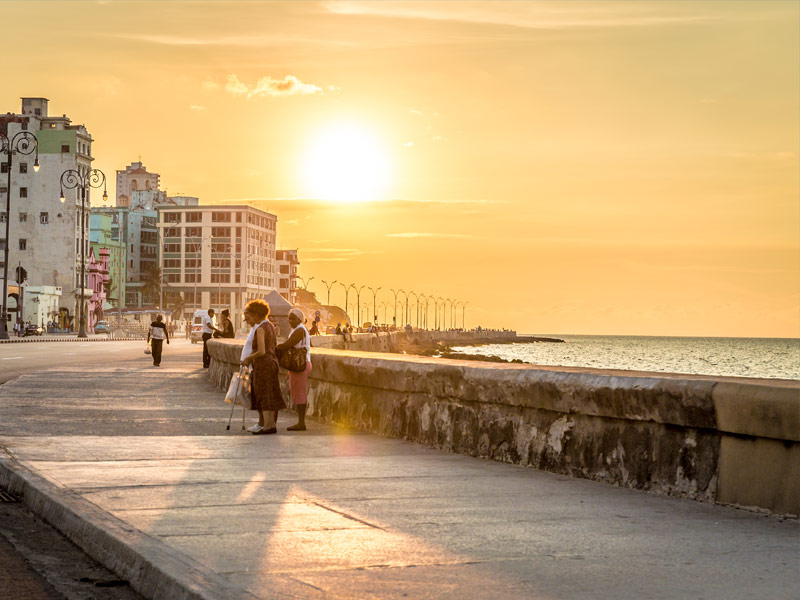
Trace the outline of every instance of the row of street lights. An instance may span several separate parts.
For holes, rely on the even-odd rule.
[[[402,311],[404,303],[404,323],[409,324],[409,297],[413,296],[416,310],[416,327],[428,329],[428,319],[430,303],[433,303],[435,309],[434,328],[444,328],[447,322],[452,329],[457,328],[456,308],[460,306],[462,310],[462,317],[461,328],[465,329],[465,310],[469,302],[429,295],[401,289],[390,289],[394,299],[393,308],[393,315],[394,323],[397,324],[397,314],[398,296],[403,293],[400,304]],[[337,283],[345,289],[345,315],[349,319],[349,293],[352,288],[356,295],[356,304],[357,322],[360,326],[361,322],[360,311],[362,307],[360,300],[360,295],[365,287],[372,293],[374,321],[378,320],[377,306],[378,308],[377,296],[382,287],[373,287],[351,283],[321,280],[327,290],[327,305],[330,306],[330,300],[331,290]],[[306,279],[299,277],[305,291],[314,277]],[[390,304],[381,302],[384,309],[384,322],[386,319],[386,310]],[[447,309],[450,305],[450,318],[447,320]],[[424,311],[419,310],[424,304]],[[364,305],[365,313],[368,306]]]

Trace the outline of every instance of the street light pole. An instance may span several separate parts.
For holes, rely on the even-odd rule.
[[[373,305],[374,321],[378,322],[377,305],[376,300],[377,292],[381,289],[383,288],[379,287],[374,290],[372,287],[368,287],[368,289],[372,292],[373,296]]]
[[[78,338],[87,338],[86,326],[85,303],[84,299],[85,291],[85,248],[86,220],[86,207],[87,193],[90,188],[104,187],[103,202],[107,201],[108,197],[105,184],[106,180],[105,174],[98,169],[87,170],[83,173],[74,169],[68,169],[63,172],[60,179],[61,187],[60,202],[65,203],[64,189],[79,189],[81,194],[81,292],[79,306],[80,321]]]
[[[10,211],[11,183],[11,176],[13,168],[13,158],[15,154],[29,155],[35,151],[34,171],[38,172],[39,168],[38,155],[38,141],[35,135],[28,131],[20,131],[9,139],[5,134],[0,133],[0,153],[6,154],[7,158],[5,162],[7,169],[7,177],[5,223],[5,242],[4,246],[2,304],[2,310],[0,314],[0,339],[8,339],[8,319],[7,315],[8,275],[11,212]],[[19,304],[18,302],[17,315],[19,314]]]
[[[357,314],[357,329],[360,329],[362,322],[360,318],[360,294],[365,286],[363,285],[357,288],[354,284],[353,288],[356,292],[357,296],[356,300]]]
[[[349,288],[353,286],[353,284],[346,284],[342,282],[338,283],[344,287],[346,296],[345,297],[345,326],[347,323],[348,318],[349,320],[348,311]]]
[[[466,302],[462,302],[462,330],[466,331],[465,324],[465,309],[466,305],[470,302],[467,301]]]
[[[427,325],[426,321],[427,317],[427,296],[423,294],[420,294],[419,299],[421,300],[425,300],[425,306],[424,311],[422,315],[421,324],[423,329],[427,329]],[[418,319],[419,321],[419,316]]]
[[[415,304],[417,316],[416,322],[417,324],[417,328],[419,328],[419,313],[418,298],[418,294],[415,292],[411,291],[408,295],[414,295],[415,297]],[[407,321],[408,319],[408,314],[407,316]]]
[[[394,310],[393,314],[394,326],[398,325],[397,324],[397,318],[396,320],[397,312],[397,295],[400,293],[405,293],[404,290],[400,289],[396,290],[392,289],[390,289],[394,296],[394,306],[393,310]]]
[[[327,306],[330,306],[330,292],[333,285],[337,283],[336,279],[329,284],[326,280],[321,280],[323,284],[325,284],[327,288]]]

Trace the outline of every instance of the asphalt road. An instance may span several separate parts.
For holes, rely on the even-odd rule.
[[[82,364],[113,363],[128,362],[132,360],[150,360],[144,353],[146,345],[145,340],[139,341],[105,341],[89,342],[65,341],[8,343],[0,344],[0,384],[4,383],[28,372],[45,370],[56,367],[77,366]],[[170,346],[164,345],[164,365],[170,355],[186,356],[196,354],[201,363],[202,344],[192,344],[183,337],[171,340]]]

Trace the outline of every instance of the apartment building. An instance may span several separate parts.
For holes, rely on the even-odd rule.
[[[299,264],[297,249],[292,250],[277,250],[276,255],[276,259],[278,271],[278,292],[288,301],[293,305],[297,302],[297,267]]]
[[[262,298],[277,287],[277,271],[275,250],[277,216],[249,206],[230,205],[220,206],[214,205],[180,206],[158,205],[158,226],[161,236],[160,263],[164,285],[164,306],[171,309],[182,302],[186,316],[196,309],[230,308],[235,326],[240,327],[242,307],[251,299]]]
[[[40,169],[34,170],[35,153],[28,155],[16,153],[12,164],[11,189],[8,189],[8,173],[5,161],[0,168],[0,250],[7,244],[9,251],[9,284],[13,279],[14,269],[20,266],[27,272],[28,286],[60,288],[62,292],[58,297],[58,305],[46,315],[46,321],[54,320],[62,327],[78,327],[80,291],[81,239],[85,239],[85,257],[89,254],[89,209],[93,196],[102,197],[103,188],[88,190],[85,219],[81,219],[81,195],[78,189],[63,188],[65,202],[60,201],[62,173],[70,169],[84,173],[90,171],[94,159],[91,154],[93,139],[84,125],[74,125],[66,115],[49,116],[49,99],[26,97],[22,99],[21,112],[0,115],[0,131],[10,139],[22,131],[29,131],[37,137]],[[91,296],[86,270],[84,302]],[[0,278],[3,273],[3,255],[0,251]],[[9,239],[4,238],[8,219]],[[10,310],[12,321],[16,316]],[[11,210],[6,211],[7,201]]]

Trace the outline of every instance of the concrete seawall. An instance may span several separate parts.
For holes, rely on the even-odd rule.
[[[474,362],[314,347],[309,393],[312,415],[318,419],[385,436],[406,439],[446,450],[667,495],[766,510],[775,514],[800,515],[800,382],[792,381],[676,375]],[[210,342],[212,364],[209,375],[223,388],[237,367],[242,340]]]

